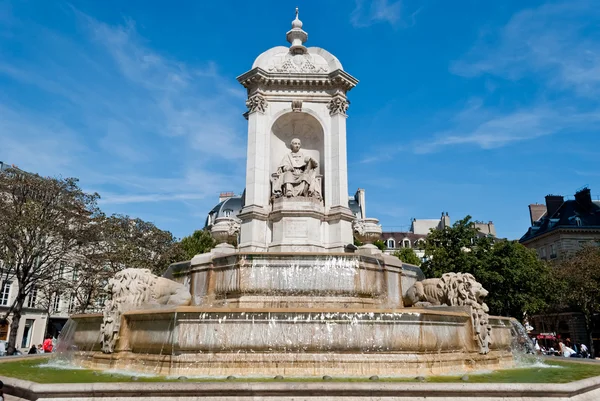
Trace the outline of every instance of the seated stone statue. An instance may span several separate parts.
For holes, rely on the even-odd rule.
[[[290,143],[291,152],[284,156],[281,162],[273,176],[273,195],[275,198],[283,196],[290,198],[293,197],[313,197],[321,200],[321,194],[320,181],[316,179],[316,175],[318,162],[309,156],[305,156],[300,150],[301,142],[298,138],[294,138]]]

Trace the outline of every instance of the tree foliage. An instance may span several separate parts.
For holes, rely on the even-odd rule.
[[[216,246],[216,242],[211,236],[209,231],[205,230],[196,230],[192,235],[184,237],[179,243],[182,253],[182,259],[188,260],[192,259],[195,255],[205,253],[209,251]]]
[[[373,240],[373,245],[374,245],[382,251],[385,251],[387,248],[387,246],[384,240],[379,239],[374,241]]]
[[[36,307],[51,312],[53,303],[60,297],[69,298],[70,312],[84,312],[93,305],[102,303],[103,288],[107,280],[118,271],[128,267],[147,268],[160,275],[179,255],[175,238],[167,231],[160,230],[152,223],[122,215],[105,216],[97,206],[98,194],[87,194],[79,188],[77,178],[48,178],[13,169],[0,173],[0,260],[2,265],[0,286],[8,282],[16,282],[17,291],[12,303],[0,319],[11,321],[7,351],[11,355],[15,350],[16,338],[23,307],[28,296],[36,295]]]
[[[418,266],[420,266],[421,263],[421,259],[417,256],[412,248],[402,248],[394,252],[394,256],[398,257],[402,262]]]
[[[548,288],[552,281],[551,268],[544,262],[539,260],[535,252],[514,241],[494,240],[486,236],[481,236],[471,221],[470,215],[448,227],[431,231],[425,245],[426,261],[420,266],[427,277],[439,277],[446,272],[458,272],[471,273],[489,292],[486,302],[493,314],[515,317],[522,320],[524,315],[536,313],[547,307],[551,299]]]
[[[3,281],[15,280],[17,284],[17,293],[13,303],[3,317],[5,321],[12,312],[12,320],[7,351],[11,355],[15,349],[15,343],[23,306],[27,296],[36,286],[43,286],[54,280],[60,261],[67,259],[95,240],[89,221],[98,214],[97,202],[98,194],[86,194],[79,188],[77,178],[46,178],[9,168],[7,172],[0,174],[0,258],[3,262]]]
[[[157,228],[153,223],[123,215],[115,215],[107,216],[100,214],[92,222],[96,235],[96,241],[88,246],[78,262],[81,268],[74,283],[77,307],[78,311],[83,312],[93,306],[94,301],[102,299],[103,289],[109,278],[119,271],[128,268],[143,268],[150,269],[154,274],[161,275],[169,265],[180,257],[175,239],[171,233]]]
[[[600,247],[592,244],[587,244],[583,248],[573,255],[558,262],[554,272],[558,281],[563,284],[564,291],[559,292],[562,296],[563,302],[583,314],[588,335],[588,343],[591,347],[591,354],[594,355],[592,335],[594,328],[594,321],[593,316],[600,312]]]

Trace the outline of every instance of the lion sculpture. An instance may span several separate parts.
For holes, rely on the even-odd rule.
[[[466,273],[446,273],[440,278],[428,279],[416,282],[413,286],[409,288],[404,298],[404,306],[410,306],[421,307],[442,305],[449,306],[465,306],[470,307],[472,321],[475,335],[478,341],[480,348],[480,353],[485,354],[489,352],[489,347],[491,336],[491,327],[489,323],[489,309],[483,300],[488,295],[488,291],[478,282],[472,274]]]
[[[128,310],[151,308],[164,305],[181,306],[191,304],[191,296],[187,288],[181,284],[165,278],[154,275],[150,270],[129,268],[118,272],[108,283],[104,289],[109,293],[109,298],[105,303],[103,322],[101,327],[102,339],[102,352],[107,353],[112,353],[118,339],[118,334],[120,329],[121,315]]]

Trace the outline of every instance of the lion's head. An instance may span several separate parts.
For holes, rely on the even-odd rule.
[[[440,284],[447,294],[448,302],[451,306],[455,306],[470,305],[475,306],[475,304],[483,306],[485,305],[483,299],[488,295],[488,291],[478,282],[472,274],[466,273],[445,273],[441,279]]]

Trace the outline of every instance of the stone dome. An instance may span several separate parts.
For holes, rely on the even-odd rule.
[[[286,38],[291,45],[290,47],[279,46],[271,48],[257,57],[252,66],[253,69],[258,67],[268,72],[275,73],[299,73],[303,74],[310,73],[328,73],[338,70],[343,70],[342,66],[338,59],[326,50],[318,47],[305,47],[304,44],[308,39],[308,35],[302,28],[303,24],[298,17],[298,8],[296,8],[296,17],[292,22],[292,29],[286,33]]]
[[[264,52],[256,58],[251,69],[258,67],[268,72],[275,73],[329,73],[336,70],[343,70],[342,64],[336,57],[326,50],[318,47],[308,47],[305,53],[295,54],[288,47],[282,46],[276,46]]]
[[[241,211],[243,207],[243,201],[244,195],[240,196],[233,196],[223,200],[213,207],[209,213],[205,222],[205,228],[210,228],[214,223],[217,218],[222,217],[237,217]]]

